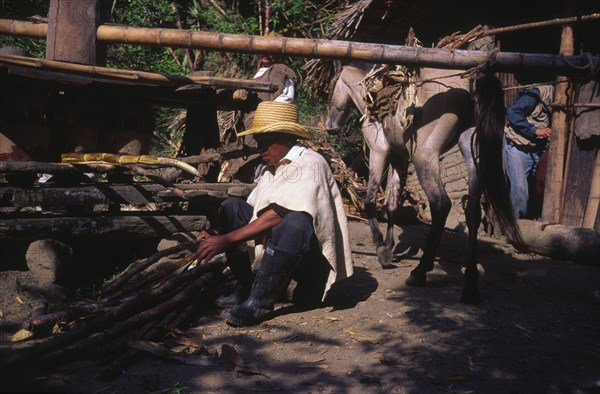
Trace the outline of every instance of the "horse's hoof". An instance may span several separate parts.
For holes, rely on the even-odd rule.
[[[421,287],[426,285],[426,275],[424,274],[415,274],[411,273],[409,277],[405,280],[405,284],[409,286],[417,287]]]
[[[377,248],[377,254],[378,260],[382,267],[383,268],[392,268],[395,266],[391,263],[392,259],[392,251],[384,246],[381,246]]]

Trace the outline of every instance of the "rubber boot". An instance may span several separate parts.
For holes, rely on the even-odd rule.
[[[248,298],[254,278],[251,269],[251,264],[248,252],[227,257],[227,264],[237,279],[237,282],[230,294],[226,296],[218,297],[215,301],[216,305],[221,308],[229,308],[240,304]]]
[[[236,326],[247,326],[259,324],[273,311],[275,302],[288,284],[292,273],[300,261],[302,256],[290,254],[269,244],[266,250],[252,287],[249,298],[241,304],[233,308],[223,310],[221,316],[230,324]]]

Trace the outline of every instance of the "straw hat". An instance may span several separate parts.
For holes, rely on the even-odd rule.
[[[252,134],[275,133],[282,133],[294,135],[303,139],[311,139],[312,135],[306,128],[298,123],[298,113],[296,105],[290,103],[270,101],[264,101],[259,103],[253,118],[252,126],[247,130],[237,134],[239,136],[243,136]]]

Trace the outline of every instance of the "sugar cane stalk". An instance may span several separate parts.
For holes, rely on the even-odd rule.
[[[165,281],[159,286],[149,289],[145,289],[127,301],[116,307],[109,313],[99,315],[64,333],[51,338],[47,341],[14,352],[0,360],[0,368],[16,368],[42,354],[46,354],[72,343],[78,339],[87,336],[111,326],[115,322],[139,312],[139,305],[161,297],[181,285],[197,278],[209,272],[217,270],[222,270],[225,266],[223,261],[216,261],[195,267],[171,278]]]
[[[179,252],[185,249],[191,249],[200,242],[197,240],[192,240],[190,241],[181,243],[172,247],[157,252],[151,256],[144,260],[132,263],[128,267],[124,272],[108,284],[104,286],[100,293],[103,295],[111,294],[128,282],[137,274],[143,271],[163,257]]]
[[[49,363],[58,361],[75,354],[81,354],[82,351],[105,342],[127,331],[163,316],[179,305],[186,302],[192,297],[196,295],[209,282],[216,279],[219,274],[212,272],[208,272],[193,281],[174,296],[170,298],[166,301],[154,307],[135,314],[111,328],[108,329],[103,332],[82,339],[58,350],[48,353],[38,360],[39,365],[44,365]]]

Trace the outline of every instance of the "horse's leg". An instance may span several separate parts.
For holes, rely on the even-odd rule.
[[[369,156],[369,174],[367,190],[365,200],[365,211],[370,228],[373,241],[376,247],[379,263],[384,267],[389,267],[391,260],[391,254],[387,250],[384,243],[383,236],[379,228],[379,223],[377,217],[377,208],[376,204],[378,191],[381,184],[383,173],[388,164],[388,155],[371,149]]]
[[[383,261],[384,259],[388,266],[391,261],[393,256],[394,238],[394,222],[398,204],[399,188],[400,180],[397,172],[394,167],[390,164],[388,171],[385,193],[385,208],[387,225],[384,243],[382,247],[378,249],[378,256],[383,267]]]
[[[371,232],[373,242],[376,247],[379,263],[384,267],[388,267],[391,262],[391,251],[388,251],[384,243],[383,236],[379,229],[379,223],[377,219],[377,208],[376,204],[378,191],[381,184],[384,171],[388,165],[390,152],[389,147],[381,129],[381,125],[377,123],[365,123],[363,126],[363,136],[369,148],[369,170],[368,183],[365,201],[365,210]]]
[[[425,135],[430,134],[421,143],[417,142],[417,147],[413,157],[413,161],[420,184],[427,197],[430,208],[432,221],[428,237],[423,254],[418,265],[411,272],[405,283],[412,286],[425,286],[427,272],[433,270],[435,257],[438,251],[446,220],[451,208],[451,202],[443,185],[440,173],[440,155],[442,148],[452,137],[453,131],[456,127],[458,119],[450,114],[445,114],[437,121],[431,123],[418,133]],[[433,127],[432,132],[428,133],[427,127]]]
[[[480,303],[480,294],[477,283],[479,277],[479,273],[477,267],[477,235],[481,220],[480,193],[479,180],[476,165],[476,148],[473,142],[475,128],[473,127],[465,131],[461,136],[459,140],[459,147],[464,158],[468,173],[468,195],[467,204],[465,210],[466,221],[468,229],[468,235],[467,258],[465,273],[465,284],[462,295],[461,301],[466,303],[475,304]]]
[[[408,165],[408,155],[398,156],[393,155],[390,159],[390,166],[387,180],[385,205],[387,221],[387,227],[385,241],[384,243],[389,257],[388,261],[391,261],[393,254],[393,248],[395,243],[394,236],[394,227],[400,202],[399,200],[400,192],[404,186],[404,182],[406,178],[406,173]]]

